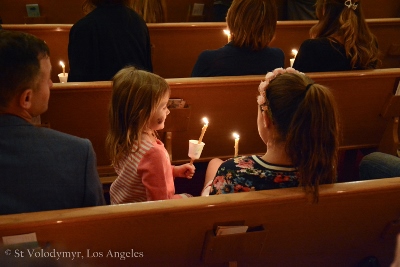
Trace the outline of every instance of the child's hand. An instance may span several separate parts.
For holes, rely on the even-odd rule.
[[[195,172],[195,168],[194,165],[187,163],[182,165],[176,166],[175,165],[173,170],[174,174],[174,177],[184,177],[190,179],[192,178]]]

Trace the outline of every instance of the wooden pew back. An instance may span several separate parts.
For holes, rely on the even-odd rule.
[[[148,24],[152,46],[152,60],[155,73],[165,78],[177,78],[190,77],[194,65],[200,53],[205,50],[210,49],[216,49],[226,44],[227,38],[223,31],[227,28],[226,23],[156,23],[152,24]],[[66,64],[66,71],[69,69],[67,49],[68,44],[69,32],[71,25],[50,24],[48,25],[10,25],[4,24],[4,29],[24,31],[31,33],[43,39],[49,44],[51,51],[51,61],[54,69],[52,77],[54,82],[58,81],[57,74],[62,71],[58,61],[63,60]],[[382,68],[391,68],[400,67],[400,26],[400,18],[393,18],[389,19],[368,19],[367,21],[372,32],[377,36],[380,49],[382,52]],[[278,21],[275,37],[269,46],[282,48],[286,56],[284,65],[289,66],[289,60],[293,57],[291,53],[292,48],[298,49],[303,41],[309,37],[309,30],[317,21]]]
[[[259,76],[247,76],[242,77],[221,77],[199,78],[168,79],[172,90],[171,98],[184,98],[191,107],[190,123],[187,131],[174,133],[172,140],[173,160],[184,162],[187,157],[187,139],[197,139],[200,133],[202,117],[207,116],[210,122],[207,132],[203,140],[206,144],[201,157],[205,160],[215,157],[232,157],[234,152],[232,132],[238,132],[240,136],[240,145],[239,154],[258,154],[265,153],[265,146],[259,138],[256,122],[257,108],[255,100],[259,83],[264,78]],[[369,148],[377,148],[383,152],[394,154],[398,145],[398,122],[392,119],[393,116],[399,116],[400,110],[393,111],[395,115],[382,117],[383,109],[388,103],[398,85],[400,76],[400,68],[365,71],[326,73],[310,73],[309,75],[314,81],[330,88],[337,102],[340,119],[340,146],[342,150]]]
[[[0,236],[6,236],[35,233],[39,243],[45,252],[81,252],[81,257],[71,260],[72,256],[53,261],[60,263],[68,263],[77,266],[191,266],[227,266],[227,262],[237,261],[238,266],[304,266],[347,267],[356,266],[364,257],[371,256],[377,257],[381,266],[389,266],[392,259],[395,246],[395,236],[399,231],[398,222],[400,214],[400,177],[358,182],[341,183],[321,186],[319,204],[312,204],[308,202],[301,188],[282,189],[175,200],[42,212],[0,216]],[[216,236],[211,233],[215,225],[223,225],[232,222],[239,222],[251,227],[262,226],[264,230],[226,236]],[[130,253],[124,260],[114,252],[125,252]],[[16,264],[30,259],[24,258],[15,259]],[[15,248],[8,252],[14,257]],[[0,258],[7,257],[2,251]]]
[[[149,25],[151,40],[154,46],[153,55],[154,72],[166,78],[171,78],[190,77],[194,65],[200,53],[205,50],[218,49],[227,43],[227,37],[222,31],[227,28],[226,23],[193,23],[181,24],[168,23]],[[381,68],[395,68],[400,67],[400,35],[396,34],[400,31],[400,18],[392,18],[390,19],[368,19],[367,22],[371,30],[377,37],[381,54],[382,63]],[[317,21],[278,21],[276,30],[275,37],[270,44],[271,47],[279,47],[285,52],[285,66],[290,66],[290,58],[292,58],[292,49],[298,49],[303,41],[309,38],[309,30]]]
[[[84,16],[82,9],[82,0],[71,0],[63,2],[48,0],[36,0],[35,3],[39,4],[40,11],[42,18],[26,18],[27,14],[25,6],[33,1],[25,0],[16,2],[13,0],[2,0],[1,5],[0,15],[4,23],[10,24],[35,23],[74,23]],[[201,3],[205,4],[203,13],[205,21],[210,21],[212,16],[212,10],[213,0],[165,0],[167,8],[167,14],[168,22],[185,22],[187,18],[189,6],[195,3]],[[385,1],[383,6],[379,1],[371,0],[364,0],[362,6],[366,18],[383,18],[398,17],[400,10],[400,3],[396,0]],[[278,11],[278,20],[287,20],[287,0],[276,0]]]
[[[83,0],[71,0],[63,2],[59,2],[50,0],[36,0],[35,3],[39,4],[41,18],[26,18],[27,14],[25,5],[31,3],[32,1],[27,0],[16,2],[12,0],[2,0],[2,8],[0,15],[4,23],[11,24],[18,24],[29,23],[33,24],[38,23],[46,23],[53,24],[66,23],[71,24],[76,22],[84,16],[82,8]],[[169,22],[186,22],[189,5],[200,2],[197,0],[165,0],[167,7],[167,17]],[[212,0],[201,0],[200,3],[205,3],[204,13],[208,19],[211,12]]]
[[[171,89],[171,98],[183,98],[190,107],[190,116],[186,131],[172,132],[172,159],[174,163],[188,162],[188,139],[198,139],[203,125],[202,118],[206,116],[210,122],[203,140],[205,144],[200,160],[206,161],[214,157],[228,158],[234,155],[234,140],[232,136],[233,131],[240,134],[239,155],[265,153],[265,146],[259,137],[256,123],[257,111],[256,97],[258,93],[257,88],[264,76],[242,76],[240,77],[219,77],[167,79]],[[380,115],[391,97],[400,76],[400,68],[395,69],[386,69],[329,73],[310,73],[309,75],[314,81],[329,87],[336,99],[340,116],[341,138],[340,146],[344,149],[371,148],[377,148],[383,139],[390,142],[387,148],[382,147],[381,151],[392,153],[391,148],[397,149],[397,142],[393,136],[385,135],[385,129],[389,129],[389,133],[397,134],[395,123],[391,117],[397,116],[399,111],[395,110],[393,115],[384,117]],[[49,123],[51,128],[71,134],[90,139],[96,152],[99,166],[106,166],[110,164],[104,145],[108,127],[108,106],[111,93],[111,82],[88,82],[86,83],[69,83],[65,84],[55,83],[51,91],[48,111],[42,115],[42,122]],[[172,114],[167,117],[166,125],[174,124],[178,125],[185,122],[175,122]]]
[[[222,31],[228,27],[225,23],[166,23],[149,25],[151,40],[154,46],[153,52],[153,60],[154,72],[165,78],[176,78],[189,77],[196,61],[200,53],[205,50],[218,49],[227,43],[227,37]],[[400,67],[400,33],[400,18],[392,18],[388,19],[368,19],[367,22],[372,32],[377,37],[381,54],[382,63],[381,68],[395,68]],[[298,49],[303,41],[309,38],[309,31],[312,26],[316,24],[316,21],[278,21],[276,29],[275,38],[271,41],[270,46],[281,48],[285,54],[285,67],[290,66],[290,58],[292,58],[292,49]]]
[[[58,62],[63,61],[65,65],[66,71],[67,73],[69,69],[68,52],[69,32],[72,25],[70,24],[36,24],[32,25],[18,24],[14,25],[4,24],[3,27],[4,30],[9,30],[25,32],[29,33],[38,37],[46,42],[50,49],[50,60],[53,68],[51,78],[53,82],[59,82],[58,74],[62,73],[62,69]]]

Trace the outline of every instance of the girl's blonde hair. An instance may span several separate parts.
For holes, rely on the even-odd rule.
[[[312,80],[304,74],[287,73],[278,76],[270,82],[266,91],[266,96],[269,103],[270,114],[279,134],[279,141],[285,142],[286,152],[291,159],[293,164],[297,168],[299,175],[299,184],[305,189],[307,193],[312,193],[315,202],[318,202],[318,190],[319,184],[326,183],[332,183],[336,181],[337,169],[337,156],[339,144],[338,131],[338,118],[336,105],[332,94],[328,88],[318,84],[314,84]]]
[[[240,47],[249,47],[255,50],[260,50],[268,46],[275,34],[277,19],[277,8],[274,0],[234,0],[228,11],[226,19],[231,35],[231,39],[234,45]]]
[[[126,67],[118,72],[113,79],[113,86],[111,99],[109,109],[109,120],[110,126],[106,140],[106,147],[113,164],[117,167],[119,162],[126,154],[131,152],[134,142],[138,141],[139,148],[143,131],[147,129],[149,120],[156,110],[163,97],[170,92],[168,83],[162,78],[155,74],[137,69],[133,67]]]
[[[346,0],[317,0],[316,7],[316,12],[319,22],[311,28],[310,32],[311,38],[324,37],[341,37],[346,53],[347,57],[351,59],[351,64],[352,68],[369,69],[376,68],[379,62],[379,51],[376,37],[372,34],[365,20],[361,6],[361,0],[351,0],[354,5],[355,9],[347,7],[345,4]]]

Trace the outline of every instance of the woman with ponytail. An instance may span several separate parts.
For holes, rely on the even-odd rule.
[[[376,37],[371,32],[364,18],[361,6],[361,0],[317,0],[316,7],[316,12],[319,22],[311,28],[310,33],[311,38],[303,42],[296,57],[293,67],[300,71],[305,72],[340,71],[351,70],[372,69],[376,68],[379,62],[379,51]]]
[[[257,124],[260,137],[266,145],[267,151],[263,156],[255,155],[232,158],[224,162],[218,158],[210,161],[206,174],[205,185],[202,195],[222,194],[302,186],[307,194],[316,202],[318,201],[318,188],[320,184],[331,183],[335,182],[337,169],[338,133],[338,121],[334,99],[330,91],[325,87],[315,83],[308,77],[292,68],[284,69],[280,68],[266,74],[265,81],[261,82],[259,87]]]

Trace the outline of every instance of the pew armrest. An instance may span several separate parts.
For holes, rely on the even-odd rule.
[[[394,95],[396,96],[392,96],[388,99],[381,112],[381,116],[384,118],[400,117],[400,95]]]

